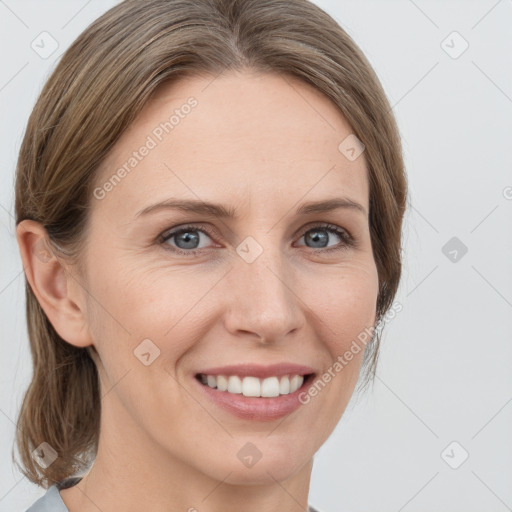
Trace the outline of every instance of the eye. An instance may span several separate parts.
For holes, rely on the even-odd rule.
[[[335,225],[323,223],[309,228],[300,239],[304,238],[306,242],[312,244],[308,246],[314,249],[319,249],[315,252],[327,252],[345,250],[355,246],[355,240],[346,230]],[[330,246],[328,244],[331,239],[333,234],[341,241]]]
[[[181,228],[164,234],[160,236],[160,243],[170,246],[165,248],[181,255],[190,256],[194,256],[205,248],[200,246],[202,238],[211,238],[211,234],[209,232],[204,226],[200,228],[196,226],[185,226]],[[167,243],[174,238],[174,245]]]
[[[197,226],[187,225],[172,231],[164,232],[159,238],[159,242],[163,245],[165,249],[184,256],[196,256],[201,254],[207,247],[200,245],[205,242],[205,238],[214,238],[210,231],[206,226]],[[321,223],[312,227],[305,231],[301,239],[304,238],[309,248],[315,249],[315,252],[330,252],[342,250],[346,250],[356,245],[355,239],[344,229],[332,224]],[[334,245],[328,245],[334,235],[335,242]]]

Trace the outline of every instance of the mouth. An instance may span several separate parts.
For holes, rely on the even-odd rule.
[[[303,404],[300,400],[301,394],[306,392],[313,382],[316,374],[310,373],[302,375],[298,374],[277,375],[260,378],[249,375],[236,375],[220,374],[214,375],[202,373],[198,373],[193,377],[201,393],[216,406],[239,419],[264,422],[273,421],[284,417],[296,410]]]

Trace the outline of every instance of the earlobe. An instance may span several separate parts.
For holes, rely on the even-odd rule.
[[[16,230],[18,244],[26,277],[37,300],[60,337],[69,343],[78,347],[92,346],[92,342],[83,309],[81,300],[83,296],[72,296],[72,291],[77,290],[77,286],[70,286],[73,279],[70,269],[61,261],[55,248],[50,245],[46,231],[40,222],[25,220],[19,223]]]

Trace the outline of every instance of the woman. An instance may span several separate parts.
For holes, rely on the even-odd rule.
[[[307,0],[135,0],[119,3],[88,27],[68,49],[45,86],[30,117],[19,156],[16,187],[17,237],[25,270],[28,330],[35,372],[20,411],[17,443],[23,474],[48,490],[29,510],[88,510],[309,511],[308,494],[314,454],[332,433],[361,377],[361,390],[373,379],[378,354],[379,326],[392,305],[401,274],[401,227],[406,201],[406,182],[398,129],[380,83],[361,51],[332,18]]]

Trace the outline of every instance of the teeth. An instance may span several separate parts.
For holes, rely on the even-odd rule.
[[[217,389],[220,391],[226,391],[228,388],[228,381],[226,377],[222,375],[218,375],[220,376],[217,376]]]
[[[302,385],[303,381],[303,377],[298,375],[295,375],[291,378],[290,383],[290,393],[292,393],[295,391]]]
[[[294,392],[302,386],[304,380],[303,376],[297,375],[283,376],[280,380],[277,376],[260,379],[256,377],[248,376],[242,379],[237,376],[226,376],[222,375],[214,376],[201,374],[200,379],[202,383],[220,391],[225,391],[235,394],[241,394],[247,397],[276,397],[280,395],[285,395]]]
[[[237,376],[230,376],[228,380],[228,387],[227,391],[231,393],[238,394],[242,393],[242,383],[241,379]]]
[[[257,397],[261,396],[261,384],[259,379],[255,377],[244,377],[242,384],[242,394],[247,397]]]
[[[283,376],[280,382],[279,391],[280,394],[289,394],[290,390],[290,381],[288,376],[285,376],[284,378]]]
[[[280,392],[280,388],[279,379],[276,377],[271,377],[263,380],[261,386],[261,395],[259,396],[266,397],[272,397],[279,396]]]

